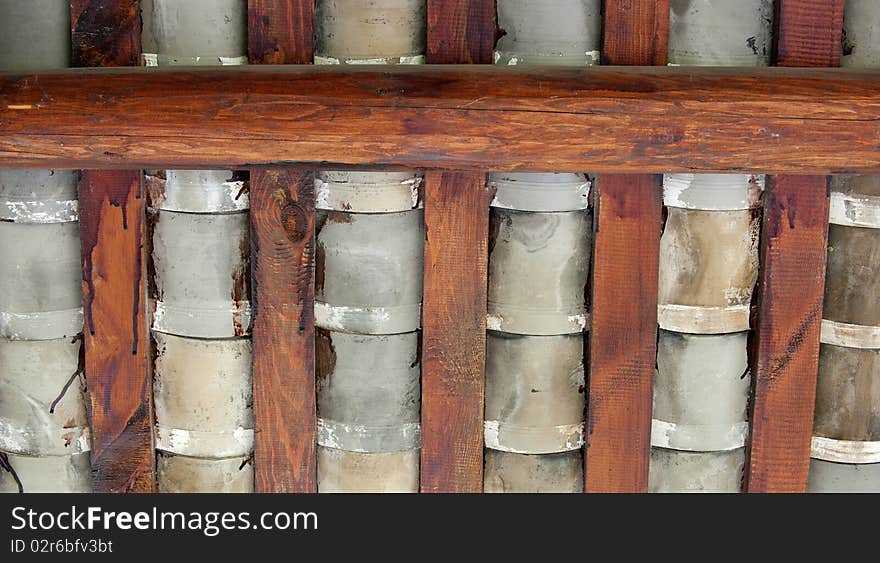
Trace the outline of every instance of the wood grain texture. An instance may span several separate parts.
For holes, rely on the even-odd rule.
[[[843,24],[844,0],[778,0],[777,5],[778,28],[777,39],[777,65],[789,67],[839,67],[842,49],[841,40]]]
[[[427,62],[433,64],[492,64],[495,44],[498,37],[496,0],[427,0]]]
[[[648,66],[667,65],[669,24],[669,0],[606,0],[604,7],[604,32],[602,54],[602,63],[609,65]]]
[[[758,288],[758,327],[753,339],[753,388],[750,441],[747,446],[746,487],[749,492],[806,492],[818,370],[819,341],[824,294],[829,205],[829,178],[822,176],[777,176],[769,179],[765,202],[761,252],[762,267]],[[779,6],[779,42],[777,64],[783,66],[838,66],[840,60],[843,1],[782,0]]]
[[[656,360],[656,314],[659,262],[659,238],[661,227],[660,176],[632,174],[599,176],[596,196],[596,239],[593,262],[592,326],[590,330],[587,427],[585,459],[585,492],[643,492],[647,490],[649,461],[653,379]],[[603,63],[621,65],[665,65],[667,60],[669,0],[610,0],[605,3],[604,22]]]
[[[141,44],[141,27],[140,0],[71,0],[72,50],[72,67],[136,66],[140,64]]]
[[[145,201],[140,170],[114,171],[87,170],[82,172],[78,189],[81,245],[83,266],[84,350],[85,377],[87,382],[92,443],[91,458],[94,492],[153,492],[155,488],[155,456],[152,431],[153,420],[150,377],[150,352],[145,288]],[[72,60],[74,66],[114,67],[139,64],[141,27],[139,0],[71,0]]]
[[[425,253],[424,296],[422,311],[422,421],[421,492],[481,492],[483,485],[483,417],[487,284],[489,197],[485,173],[430,172],[426,174],[425,205],[426,238]]]
[[[314,40],[314,0],[248,0],[248,28],[249,60],[251,64],[311,64],[313,60]]]
[[[94,492],[153,492],[155,485],[152,433],[151,391],[148,355],[150,345],[147,330],[144,278],[144,201],[140,171],[82,171],[79,187],[79,206],[83,272],[85,373],[88,391],[92,445],[91,455]]]
[[[253,372],[255,423],[255,487],[257,492],[316,492],[316,418],[314,356],[314,304],[315,224],[314,172],[298,169],[251,171],[251,253],[255,316],[253,328]]]
[[[643,492],[647,491],[652,403],[652,386],[656,357],[657,307],[661,210],[661,181],[659,176],[643,175],[604,175],[599,178],[595,231],[589,380],[585,466],[585,492]]]
[[[747,469],[747,488],[749,492],[805,492],[807,485],[818,363],[819,341],[823,301],[829,202],[827,178],[819,176],[776,176],[769,180],[769,189],[766,193],[762,238],[762,264],[758,290],[759,302],[753,402]]]
[[[597,172],[717,172],[880,173],[880,152],[875,149],[880,133],[880,71],[761,68],[497,68],[492,65],[406,65],[378,70],[370,67],[323,68],[314,65],[266,66],[214,69],[88,69],[36,75],[0,74],[0,166],[116,168],[133,167],[240,167],[291,164],[291,159],[336,167],[346,165],[512,171],[581,171],[586,163]]]

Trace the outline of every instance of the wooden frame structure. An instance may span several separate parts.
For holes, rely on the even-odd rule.
[[[828,208],[827,173],[880,173],[880,72],[796,69],[588,68],[531,69],[490,67],[496,32],[494,0],[428,0],[428,65],[421,68],[323,68],[304,66],[185,70],[105,69],[0,76],[0,167],[85,168],[80,187],[84,272],[86,373],[91,399],[95,491],[150,491],[155,490],[144,268],[144,201],[140,167],[253,168],[250,185],[255,319],[254,330],[255,462],[257,492],[315,492],[314,301],[314,168],[342,166],[427,169],[425,197],[427,233],[423,314],[421,491],[481,492],[488,206],[486,171],[592,171],[600,173],[596,212],[586,456],[586,491],[646,491],[656,339],[658,244],[661,221],[659,172],[772,172],[766,205],[753,361],[755,370],[746,490],[757,492],[806,491],[821,319]],[[74,60],[81,66],[136,65],[138,58],[137,0],[73,0]],[[832,67],[838,65],[843,0],[779,0],[778,65]],[[606,0],[603,61],[613,65],[665,65],[669,1]],[[313,3],[308,0],[250,0],[251,64],[294,64],[311,62]],[[484,66],[434,66],[473,62]],[[86,24],[106,34],[87,33]]]

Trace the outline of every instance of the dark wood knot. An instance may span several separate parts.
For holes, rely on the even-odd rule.
[[[282,225],[289,238],[294,242],[299,242],[306,238],[308,231],[308,215],[305,209],[299,203],[291,202],[286,205],[282,210],[281,219]]]

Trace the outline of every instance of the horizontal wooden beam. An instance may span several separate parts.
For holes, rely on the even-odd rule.
[[[545,69],[445,66],[383,68],[359,67],[337,68],[296,66],[214,69],[81,69],[36,75],[0,74],[0,166],[53,168],[214,167],[276,166],[291,163],[471,170],[526,170],[581,171],[585,165],[598,172],[717,172],[754,171],[814,174],[880,172],[880,71],[844,71],[837,69],[749,69],[614,67]]]

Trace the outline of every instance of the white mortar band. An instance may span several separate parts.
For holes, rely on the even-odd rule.
[[[419,449],[421,445],[421,432],[420,423],[416,422],[405,423],[389,426],[380,426],[353,424],[319,418],[317,418],[317,442],[320,446],[347,451],[366,453],[384,453]]]
[[[407,178],[396,181],[387,180],[391,173],[354,173],[342,171],[319,171],[315,178],[316,208],[322,210],[340,211],[356,213],[379,213],[402,212],[425,207],[421,192],[423,176],[417,173],[406,174]],[[387,181],[369,181],[374,178],[385,178]]]
[[[861,464],[880,463],[880,441],[858,441],[840,440],[817,436],[813,436],[811,446],[811,457],[817,459],[831,462]]]
[[[709,307],[666,304],[659,304],[658,309],[658,323],[660,327],[666,330],[677,332],[696,334],[721,334],[746,331],[750,329],[749,322],[750,309],[749,305],[740,305],[725,307]]]
[[[880,349],[880,327],[851,324],[822,319],[821,328],[820,342],[849,348],[872,349]]]
[[[554,336],[579,333],[589,329],[590,314],[584,313],[574,313],[528,309],[508,304],[499,304],[492,303],[489,309],[503,309],[504,313],[491,312],[486,315],[487,330],[535,336]]]
[[[727,451],[744,447],[749,429],[748,421],[743,421],[731,426],[688,424],[679,424],[653,419],[651,430],[651,446],[669,449],[691,451]]]
[[[880,229],[880,196],[856,195],[837,192],[831,192],[829,222],[838,225]]]
[[[588,209],[591,184],[585,174],[565,173],[511,173],[507,174],[490,174],[489,185],[496,191],[490,204],[492,207],[535,212],[560,212]]]
[[[334,331],[358,334],[378,335],[383,334],[398,334],[412,332],[420,328],[421,310],[421,304],[390,307],[361,307],[336,305],[315,301],[315,327]]]
[[[485,447],[496,450],[522,454],[544,454],[559,453],[578,449],[584,445],[584,424],[573,424],[544,427],[524,426],[496,420],[485,420],[484,425],[484,439]],[[524,441],[535,443],[545,443],[547,447],[534,447],[527,450],[518,449],[510,445],[510,442],[520,443]],[[554,445],[560,443],[560,437],[564,440],[560,447]]]
[[[56,447],[49,449],[34,449],[33,444],[45,441],[45,434],[35,432],[33,428],[21,425],[17,421],[4,417],[0,417],[0,450],[15,454],[31,456],[66,456],[90,451],[90,435],[88,427],[75,427],[63,428],[57,438]]]
[[[319,65],[337,65],[341,64],[352,65],[361,65],[418,64],[425,64],[425,56],[423,55],[377,58],[357,58],[341,59],[334,57],[314,55],[314,64]]]
[[[0,220],[9,221],[17,223],[34,223],[39,224],[73,222],[78,221],[78,200],[60,200],[56,201],[0,201]]]
[[[235,302],[229,301],[229,307],[199,308],[168,305],[162,301],[156,300],[154,304],[154,312],[152,329],[159,332],[180,336],[203,338],[228,338],[244,336],[250,334],[252,311],[250,301],[241,301],[239,306],[235,306]]]
[[[765,175],[731,174],[664,174],[663,179],[663,200],[665,206],[689,209],[726,211],[741,210],[761,207],[761,195],[765,188]]]
[[[522,64],[527,65],[539,65],[546,66],[553,65],[576,66],[592,66],[600,64],[601,54],[598,50],[585,51],[581,54],[571,54],[552,49],[552,47],[538,47],[542,52],[527,53],[521,52],[513,52],[494,50],[493,63],[510,66]]]
[[[75,308],[75,309],[29,313],[12,312],[0,311],[0,337],[12,340],[51,340],[74,336],[83,331],[83,308]]]
[[[183,57],[152,53],[142,53],[141,60],[143,66],[151,67],[164,66],[236,66],[248,64],[248,56],[231,57],[217,56],[195,56]]]
[[[179,212],[202,213],[236,212],[249,210],[249,200],[244,181],[232,180],[234,171],[222,170],[167,170],[164,194],[152,194],[153,200],[160,199],[160,202],[152,201],[153,206],[158,204],[159,209]]]
[[[156,424],[156,449],[176,454],[199,458],[217,459],[242,456],[246,456],[253,452],[254,436],[254,429],[239,427],[231,431],[203,431],[172,428]]]

